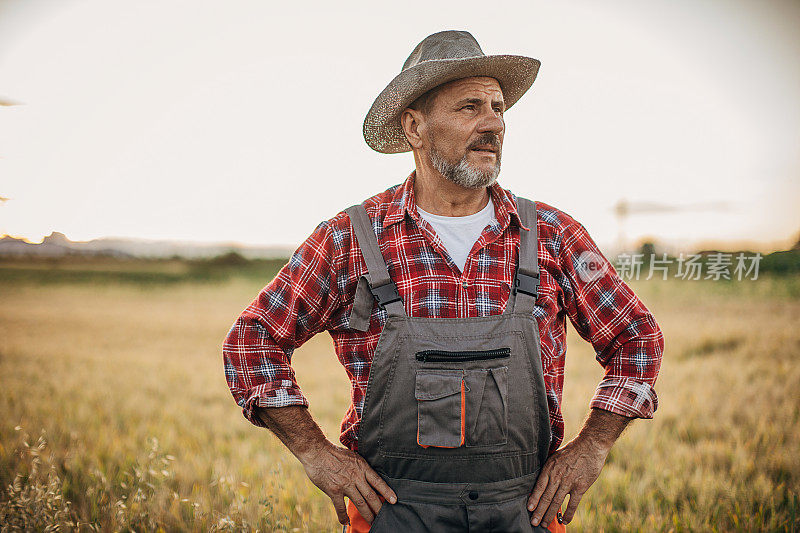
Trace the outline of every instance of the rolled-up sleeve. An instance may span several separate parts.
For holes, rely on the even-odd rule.
[[[309,405],[297,382],[291,362],[293,351],[317,333],[323,331],[339,305],[339,299],[334,278],[334,249],[329,222],[325,221],[320,224],[292,255],[289,261],[269,284],[265,286],[235,322],[224,340],[222,349],[225,375],[231,393],[246,419],[256,426],[266,427],[254,412],[254,407],[283,407],[293,405]]]
[[[632,290],[619,276],[613,266],[600,251],[581,223],[574,222],[563,233],[560,254],[560,262],[568,283],[565,292],[565,307],[570,320],[581,337],[592,344],[598,361],[606,371],[589,405],[632,418],[652,418],[658,406],[658,398],[654,387],[660,368],[664,346],[663,334],[654,317]]]

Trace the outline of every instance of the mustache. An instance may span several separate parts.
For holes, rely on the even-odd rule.
[[[490,145],[499,151],[501,148],[499,137],[495,134],[487,132],[488,133],[483,134],[475,141],[468,146],[468,149],[472,149],[482,145]]]

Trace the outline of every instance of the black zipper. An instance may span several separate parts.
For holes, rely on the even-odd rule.
[[[500,348],[496,349],[472,351],[456,351],[434,350],[424,350],[416,353],[416,359],[423,362],[458,362],[504,358],[510,356],[510,348]]]

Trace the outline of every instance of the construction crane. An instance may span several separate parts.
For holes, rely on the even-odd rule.
[[[622,198],[616,203],[612,209],[617,218],[618,224],[618,245],[620,250],[626,250],[626,241],[624,231],[627,218],[632,215],[641,214],[661,214],[680,213],[688,211],[729,211],[731,207],[727,202],[704,202],[678,205],[649,201],[636,201],[632,202]]]
[[[0,106],[9,107],[7,106],[12,106],[21,105],[21,102],[18,102],[4,96],[0,95]],[[4,202],[7,201],[7,198],[3,199],[1,199],[0,202]]]
[[[21,105],[21,102],[19,102],[15,101],[3,96],[0,96],[0,106],[10,106]]]

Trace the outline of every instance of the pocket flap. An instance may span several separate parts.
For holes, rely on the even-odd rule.
[[[490,371],[500,392],[500,398],[505,402],[507,395],[507,381],[508,367],[499,367],[497,368],[491,368]]]
[[[416,400],[433,400],[461,393],[463,374],[460,370],[444,371],[432,371],[418,370],[416,375],[415,396]]]

